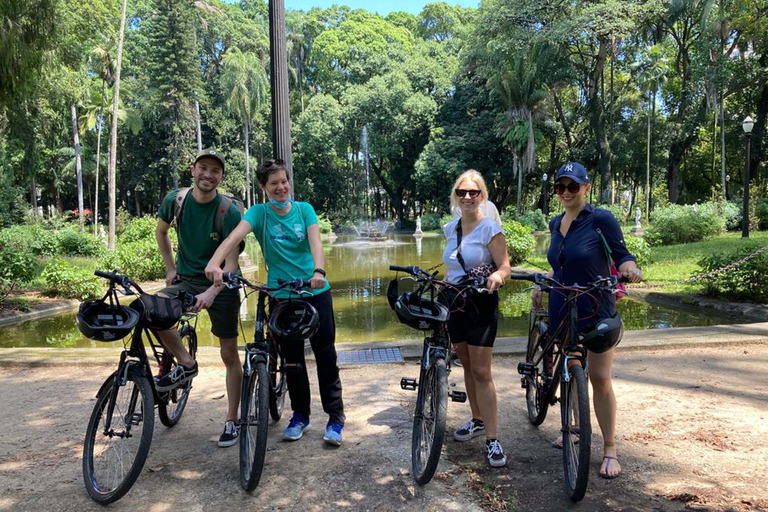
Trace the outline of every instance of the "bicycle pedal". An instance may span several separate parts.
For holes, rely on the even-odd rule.
[[[467,399],[467,395],[466,392],[458,391],[453,390],[449,394],[453,402],[465,403]]]
[[[401,389],[406,390],[416,390],[418,386],[416,379],[402,377],[400,383]]]
[[[521,388],[526,389],[528,388],[528,380],[524,377],[523,377],[519,380],[521,380]]]
[[[529,377],[535,378],[537,374],[537,369],[534,364],[521,362],[518,365],[517,370],[519,374],[524,376]]]
[[[303,365],[299,363],[285,363],[283,366],[284,371],[288,373],[295,372],[300,372],[303,367]]]

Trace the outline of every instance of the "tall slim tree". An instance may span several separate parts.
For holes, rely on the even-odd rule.
[[[118,40],[113,89],[113,99],[112,120],[110,130],[110,146],[108,170],[108,190],[109,212],[108,241],[108,246],[111,250],[115,248],[116,212],[116,162],[119,101],[120,79],[126,18],[127,4],[127,0],[123,0],[121,10],[120,28],[118,35]]]

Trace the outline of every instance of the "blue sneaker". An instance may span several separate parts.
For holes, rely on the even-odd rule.
[[[343,425],[335,422],[330,421],[326,426],[325,433],[323,439],[326,442],[332,445],[339,446],[342,444],[342,433]]]
[[[294,413],[289,423],[288,427],[284,430],[283,435],[284,440],[294,441],[300,439],[303,435],[303,433],[309,430],[311,426],[309,418],[304,418],[302,414],[298,413]]]

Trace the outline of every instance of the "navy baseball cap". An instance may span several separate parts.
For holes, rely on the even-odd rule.
[[[568,178],[579,184],[589,183],[589,176],[587,171],[582,164],[575,162],[568,162],[561,167],[558,171],[555,180],[555,182],[563,178]]]

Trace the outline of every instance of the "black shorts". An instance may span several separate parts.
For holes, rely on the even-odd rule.
[[[487,294],[483,293],[472,293],[465,301],[460,298],[452,301],[451,313],[447,324],[450,342],[455,343],[467,342],[471,346],[493,347],[496,338],[499,312],[498,307],[499,302],[498,293]]]

